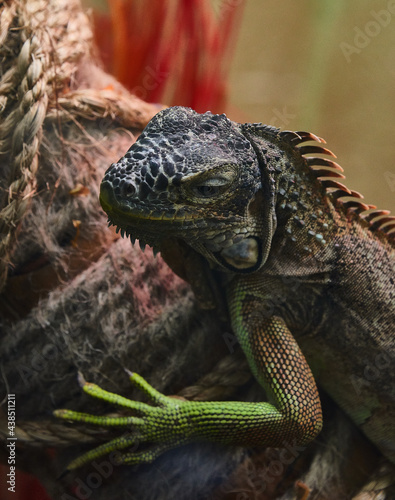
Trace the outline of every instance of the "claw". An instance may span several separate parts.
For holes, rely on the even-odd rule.
[[[87,383],[81,372],[78,372],[77,379],[79,384],[82,389]]]

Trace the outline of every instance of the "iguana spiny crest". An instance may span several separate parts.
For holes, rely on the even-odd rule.
[[[101,204],[109,216],[109,221],[133,240],[137,237],[142,245],[148,244],[156,249],[164,238],[183,238],[210,261],[221,268],[237,272],[250,272],[259,269],[267,259],[276,227],[291,245],[303,234],[303,250],[310,253],[325,245],[334,215],[332,203],[338,200],[343,212],[374,230],[383,229],[389,234],[395,230],[395,218],[388,216],[388,211],[366,211],[376,207],[362,203],[360,194],[350,190],[337,180],[343,178],[342,168],[331,159],[303,156],[310,154],[323,154],[334,157],[331,151],[316,145],[299,145],[307,141],[325,142],[315,135],[305,132],[290,132],[259,124],[239,124],[231,121],[224,115],[216,115],[209,112],[201,115],[188,108],[175,107],[159,112],[149,123],[136,142],[121,159],[107,170],[101,186]]]

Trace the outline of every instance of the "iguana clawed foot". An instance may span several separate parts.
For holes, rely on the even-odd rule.
[[[181,408],[192,403],[176,398],[164,396],[150,385],[138,374],[127,371],[133,385],[144,392],[155,406],[144,403],[130,400],[117,394],[106,391],[95,384],[86,382],[80,375],[80,382],[84,391],[91,396],[131,410],[137,415],[120,417],[96,416],[64,409],[55,410],[54,415],[59,418],[106,427],[122,427],[128,429],[128,434],[114,439],[82,455],[70,463],[67,468],[71,470],[79,467],[109,453],[120,450],[131,449],[123,453],[117,453],[117,463],[131,465],[151,462],[167,449],[184,444],[190,440],[185,436],[186,430],[182,423],[184,413]],[[151,447],[138,451],[139,446],[152,443]]]

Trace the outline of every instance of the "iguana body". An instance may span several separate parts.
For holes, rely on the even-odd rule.
[[[59,416],[98,424],[133,425],[140,440],[158,443],[150,452],[124,453],[125,464],[152,460],[165,449],[198,439],[238,445],[281,446],[289,442],[306,443],[315,437],[322,425],[319,396],[309,365],[320,384],[391,461],[395,462],[395,372],[393,368],[395,353],[394,220],[386,211],[365,212],[372,207],[362,204],[359,195],[338,182],[342,169],[330,159],[305,157],[315,153],[335,156],[320,146],[299,145],[307,141],[324,142],[312,134],[285,132],[259,124],[240,124],[232,122],[223,115],[198,114],[186,108],[174,107],[157,114],[124,157],[108,169],[102,183],[101,202],[110,222],[126,233],[158,249],[167,248],[170,242],[181,241],[205,258],[224,291],[233,329],[247,357],[253,373],[266,390],[270,403],[224,402],[184,402],[160,395],[135,374],[131,381],[144,389],[155,403],[155,407],[109,395],[95,386],[86,385],[85,389],[93,395],[130,407],[138,415],[122,421],[58,411]],[[135,442],[134,436],[94,450],[75,462],[74,467],[114,448],[126,448]]]

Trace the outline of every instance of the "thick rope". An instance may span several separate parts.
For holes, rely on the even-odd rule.
[[[0,161],[3,165],[2,179],[8,178],[7,184],[2,186],[0,197],[0,291],[4,288],[11,260],[10,254],[15,238],[18,225],[25,214],[31,197],[35,194],[35,178],[38,166],[39,150],[42,139],[43,124],[51,100],[53,106],[56,101],[58,92],[72,76],[76,69],[76,63],[86,51],[92,37],[88,19],[81,13],[78,2],[59,0],[49,3],[45,1],[22,0],[18,2],[3,3],[0,13],[0,58],[4,71],[0,81]],[[79,9],[79,15],[72,15],[71,11]]]

